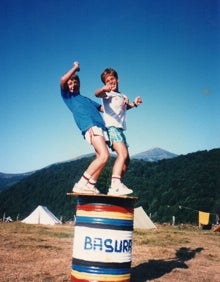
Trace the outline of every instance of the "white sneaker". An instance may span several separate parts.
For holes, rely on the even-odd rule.
[[[88,190],[93,192],[93,194],[100,194],[100,191],[94,186],[95,187],[90,187],[86,186],[87,192]]]
[[[133,190],[128,188],[127,186],[120,182],[121,183],[117,184],[117,188],[114,188],[110,187],[108,192],[108,196],[109,195],[121,196],[133,193]]]
[[[77,183],[76,183],[73,188],[72,191],[73,192],[83,194],[98,194],[100,193],[98,189],[96,187],[90,188],[92,187],[88,187],[85,185],[86,186],[81,186]]]

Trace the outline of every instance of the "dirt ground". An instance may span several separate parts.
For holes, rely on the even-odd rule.
[[[131,282],[160,281],[178,281],[215,282],[220,281],[220,232],[214,232],[211,230],[201,230],[197,227],[171,226],[158,226],[158,228],[144,231],[140,230],[134,231],[133,236],[132,266],[131,269]],[[3,282],[53,282],[70,281],[74,229],[73,225],[44,226],[36,225],[29,225],[18,222],[6,223],[0,222],[0,281]]]

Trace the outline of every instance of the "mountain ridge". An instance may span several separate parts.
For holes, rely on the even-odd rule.
[[[178,156],[178,155],[165,150],[158,147],[154,147],[154,148],[147,150],[137,154],[131,156],[132,159],[141,159],[147,161],[158,161],[164,159],[168,159],[173,158]]]
[[[162,159],[166,159],[169,158],[178,156],[174,154],[162,149],[158,147],[156,147],[145,151],[131,156],[131,159],[142,159],[145,161],[158,161]],[[0,172],[0,192],[8,188],[21,180],[26,177],[34,173],[39,170],[34,171],[22,173],[4,173]],[[76,160],[81,160],[79,159],[91,157],[96,154],[92,153],[87,153],[89,154],[83,154],[75,157],[75,158],[68,160],[51,164],[43,168],[43,169],[51,166],[69,162]]]

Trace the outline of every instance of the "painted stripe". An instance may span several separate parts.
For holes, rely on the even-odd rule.
[[[77,208],[78,212],[80,210],[88,211],[105,212],[107,211],[108,213],[109,211],[112,212],[127,213],[132,214],[133,212],[133,208],[129,208],[118,206],[109,205],[103,204],[78,204]]]
[[[76,226],[79,223],[99,224],[109,225],[113,227],[111,228],[114,229],[114,226],[133,226],[133,220],[114,219],[108,218],[94,217],[80,216],[76,216]]]
[[[108,225],[98,224],[82,223],[78,223],[74,225],[77,226],[91,228],[101,229],[112,230],[114,229],[116,231],[120,230],[127,231],[133,231],[133,226],[116,226]]]
[[[113,268],[111,269],[107,269],[99,267],[100,268],[91,266],[90,267],[86,267],[82,265],[74,265],[74,267],[72,269],[79,272],[85,272],[89,274],[106,275],[121,275],[126,274],[130,272],[130,268],[122,269]]]
[[[79,195],[81,196],[77,198],[77,203],[78,205],[85,204],[91,204],[96,205],[102,203],[104,206],[104,204],[109,205],[118,206],[126,208],[133,208],[134,200],[134,199],[112,197],[102,196],[104,197],[96,196],[98,197],[92,196],[94,197],[89,196],[85,196]]]
[[[82,216],[93,217],[110,218],[122,219],[129,220],[133,220],[133,214],[129,213],[125,214],[116,212],[96,212],[80,210],[81,211],[77,211],[76,216]]]
[[[78,270],[81,268],[79,267],[88,268],[93,268],[98,270],[97,273],[100,271],[104,271],[101,273],[112,273],[109,271],[115,271],[120,274],[129,272],[130,271],[131,261],[122,263],[116,262],[108,263],[110,262],[92,262],[92,267],[90,261],[79,259],[73,258],[72,261],[72,269]],[[89,272],[90,270],[92,274],[92,272],[90,269]],[[95,274],[95,271],[94,272]],[[105,271],[107,272],[104,272]]]
[[[72,270],[71,275],[71,280],[75,282],[77,281],[82,282],[94,281],[99,282],[113,282],[111,281],[118,282],[130,282],[130,273],[129,273],[122,275],[107,275],[101,274],[103,275],[90,274],[82,272],[80,272]]]

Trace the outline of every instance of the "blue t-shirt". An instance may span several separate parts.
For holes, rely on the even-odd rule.
[[[106,130],[104,121],[98,109],[101,105],[92,100],[87,97],[83,96],[80,94],[72,93],[68,91],[64,91],[61,87],[61,94],[64,101],[67,106],[72,113],[75,121],[78,127],[81,131],[83,135],[84,136],[87,130],[93,126],[97,126],[103,129],[104,130]]]

